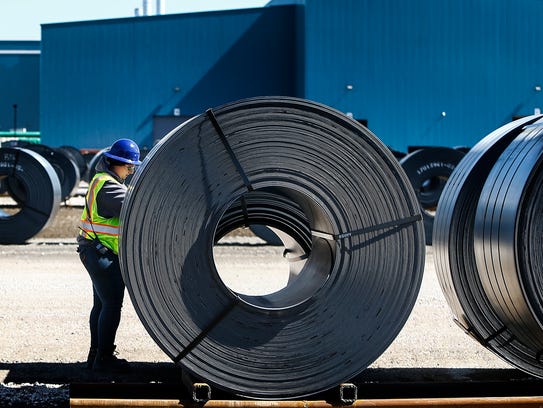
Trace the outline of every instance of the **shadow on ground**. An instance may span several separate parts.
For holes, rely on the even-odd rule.
[[[515,369],[464,369],[442,368],[410,368],[378,369],[368,368],[347,383],[355,386],[358,399],[383,398],[435,398],[458,397],[539,396],[543,387],[543,380],[531,376]],[[94,398],[98,396],[110,398],[171,398],[185,400],[192,397],[186,382],[184,383],[180,367],[172,363],[159,363],[131,362],[132,369],[129,373],[117,374],[97,373],[87,369],[84,363],[0,363],[0,370],[7,372],[4,383],[25,384],[55,384],[64,389],[69,388],[70,397],[85,398]],[[337,400],[340,395],[340,384],[328,391],[303,399],[322,400]],[[241,399],[211,386],[211,399]]]
[[[136,382],[141,383],[162,382],[181,383],[181,368],[171,363],[157,363],[135,362],[130,362],[131,370],[127,373],[100,373],[87,369],[85,363],[65,363],[43,362],[33,362],[31,363],[0,363],[0,371],[7,371],[4,380],[5,383],[19,383],[68,384],[76,382],[83,383],[94,383],[121,382],[132,383]]]

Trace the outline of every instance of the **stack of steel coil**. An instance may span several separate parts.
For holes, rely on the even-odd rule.
[[[122,271],[134,306],[148,332],[167,355],[194,376],[232,393],[255,398],[284,399],[317,393],[351,379],[379,357],[399,333],[411,311],[421,283],[425,254],[424,231],[419,204],[407,177],[390,151],[366,128],[337,111],[313,102],[283,96],[238,101],[196,116],[167,135],[153,148],[136,173],[122,209],[120,253]],[[211,250],[221,236],[237,226],[263,223],[284,232],[308,252],[303,268],[287,286],[274,293],[257,296],[235,293],[220,280]]]
[[[439,279],[447,300],[458,323],[484,346],[511,364],[535,376],[543,377],[543,318],[541,254],[543,196],[540,187],[543,180],[543,116],[535,115],[515,121],[494,131],[472,148],[452,174],[442,194],[435,218],[434,235],[435,260]]]

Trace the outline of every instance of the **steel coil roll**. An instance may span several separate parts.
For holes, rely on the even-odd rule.
[[[474,236],[477,230],[475,226],[476,214],[480,198],[484,199],[481,193],[489,176],[500,157],[517,136],[524,132],[525,126],[541,121],[542,115],[535,115],[514,121],[494,131],[484,138],[471,149],[456,168],[447,182],[440,199],[435,218],[433,234],[433,243],[437,275],[447,301],[458,324],[469,334],[485,347],[506,361],[518,367],[522,367],[528,371],[535,372],[534,360],[528,362],[526,345],[517,338],[498,313],[483,286],[482,277],[487,271],[479,268],[476,261]]]
[[[216,237],[221,237],[230,231],[242,227],[249,227],[253,233],[271,245],[285,245],[279,227],[290,237],[301,244],[307,253],[311,246],[311,233],[308,221],[302,209],[293,201],[279,193],[274,194],[272,189],[266,192],[260,191],[252,191],[246,194],[236,202],[231,205],[222,218],[216,233]]]
[[[90,182],[96,173],[96,167],[99,162],[102,158],[104,153],[109,149],[109,145],[107,148],[104,148],[100,150],[95,154],[94,154],[90,160],[88,165],[88,169],[83,180],[87,182]]]
[[[479,200],[475,217],[474,236],[475,259],[486,297],[504,325],[522,347],[515,348],[513,356],[517,359],[513,362],[517,367],[543,378],[543,273],[542,254],[543,242],[543,193],[541,187],[543,183],[543,122],[526,127],[522,133],[516,137],[501,155],[487,178]]]
[[[136,173],[121,212],[120,258],[123,275],[134,306],[148,332],[167,355],[195,377],[234,394],[259,399],[285,399],[318,393],[354,377],[381,355],[399,333],[412,309],[420,287],[425,257],[424,233],[419,206],[413,190],[400,165],[387,148],[366,128],[333,109],[313,102],[287,97],[268,97],[238,101],[196,116],[171,132],[154,147]],[[214,263],[212,252],[217,230],[227,231],[221,224],[232,206],[253,192],[280,195],[302,210],[311,232],[310,254],[298,276],[284,288],[271,294],[252,296],[231,291],[221,280]],[[276,217],[276,227],[284,230],[304,223],[287,221],[292,212]],[[249,219],[254,215],[248,205],[244,211]]]
[[[22,148],[0,148],[0,177],[6,186],[7,194],[14,204],[7,207],[1,204],[0,219],[0,244],[18,244],[23,243],[37,234],[53,219],[57,212],[60,202],[61,189],[57,174],[50,163],[38,153]]]
[[[80,150],[72,146],[66,145],[60,147],[56,149],[61,151],[73,161],[79,169],[80,179],[83,179],[84,175],[88,172],[88,164]]]
[[[43,156],[53,167],[57,175],[61,185],[61,197],[62,201],[69,199],[75,192],[78,186],[80,179],[80,173],[77,164],[68,157],[65,152],[59,149],[55,149],[42,144],[30,144],[24,148],[30,150],[31,150]]]
[[[312,236],[308,220],[300,206],[293,201],[270,189],[269,191],[251,191],[244,195],[230,206],[221,219],[214,237],[219,238],[238,228],[247,227],[257,236],[262,239],[269,245],[284,246],[283,257],[288,260],[291,279],[298,275],[311,251]]]
[[[443,190],[451,174],[466,153],[461,151],[445,147],[431,147],[424,148],[411,152],[400,160],[400,164],[406,173],[416,193],[421,206],[424,219],[426,244],[432,246],[433,227],[436,208]]]

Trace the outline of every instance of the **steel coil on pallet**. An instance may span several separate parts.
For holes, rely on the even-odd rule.
[[[489,186],[496,187],[498,183],[493,174],[502,172],[509,164],[502,168],[503,159],[502,154],[510,148],[517,137],[523,138],[534,131],[526,126],[542,121],[543,115],[534,115],[510,123],[492,132],[478,143],[469,151],[453,173],[443,191],[436,213],[433,235],[433,243],[435,254],[435,264],[439,281],[456,320],[463,329],[488,349],[511,364],[538,377],[543,373],[539,353],[535,353],[528,342],[516,333],[515,324],[524,325],[520,320],[512,325],[498,306],[499,303],[492,293],[497,288],[490,281],[498,279],[492,270],[495,265],[482,261],[486,251],[486,260],[490,259],[488,250],[483,250],[481,234],[488,235],[481,228],[480,205],[490,208]],[[517,246],[521,240],[514,239],[510,229],[519,222],[509,225],[513,217],[520,217],[518,207],[512,216],[510,202],[502,208],[502,221],[507,224],[509,245]],[[518,283],[514,275],[516,270],[508,268],[508,276],[504,284],[508,292],[517,294]],[[513,256],[511,250],[490,251],[494,260],[506,261],[507,256]],[[507,306],[514,308],[528,301],[516,296]],[[510,185],[511,199],[523,185],[514,186]],[[494,194],[491,205],[497,207],[501,205]],[[494,217],[495,226],[501,220]],[[507,259],[512,263],[516,257]],[[532,236],[532,240],[541,238]],[[516,157],[522,161],[521,156]]]
[[[53,219],[57,212],[60,202],[61,187],[56,173],[51,164],[39,154],[23,148],[0,148],[0,178],[4,183],[7,194],[2,197],[0,217],[0,244],[18,244],[23,243],[37,234]],[[9,205],[5,205],[7,199]]]
[[[432,245],[433,227],[436,208],[443,190],[451,174],[466,153],[458,150],[445,147],[429,147],[413,151],[401,159],[400,163],[411,182],[421,206],[424,220],[426,243],[428,245]]]
[[[399,333],[412,309],[420,287],[425,257],[424,234],[420,209],[412,187],[394,156],[369,130],[335,110],[313,102],[293,98],[274,97],[238,101],[200,114],[171,132],[154,147],[136,173],[121,212],[120,256],[122,273],[135,308],[146,329],[163,351],[193,376],[234,394],[261,399],[284,399],[317,393],[354,377],[381,355]],[[213,244],[218,241],[217,231],[227,231],[223,224],[230,221],[231,208],[253,192],[278,195],[302,210],[311,232],[311,251],[298,277],[280,291],[255,297],[233,291],[221,281],[212,256]],[[295,212],[273,211],[276,227],[283,230],[305,223],[287,221]],[[267,198],[243,209],[244,222],[251,222],[259,215],[250,209],[266,206]]]

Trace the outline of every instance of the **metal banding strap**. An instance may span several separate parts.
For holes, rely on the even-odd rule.
[[[218,122],[216,116],[211,108],[206,111],[206,114],[209,118],[220,139],[228,153],[232,161],[239,173],[242,178],[243,182],[246,187],[248,191],[252,191],[253,188],[241,165],[238,160],[229,143],[221,127]]]
[[[178,363],[188,354],[209,334],[211,330],[225,318],[229,312],[233,310],[235,306],[237,306],[240,301],[239,297],[234,297],[234,299],[224,308],[222,312],[215,317],[209,324],[209,325],[200,332],[198,336],[187,345],[177,356],[172,359],[175,363]]]
[[[241,208],[243,216],[244,224],[244,226],[249,226],[250,224],[249,218],[250,220],[249,214],[247,208],[247,200],[245,196],[242,196],[240,199]]]
[[[389,229],[396,229],[399,227],[403,227],[408,226],[422,220],[422,214],[417,214],[412,216],[404,218],[404,219],[387,222],[377,225],[360,229],[354,230],[354,231],[336,234],[329,234],[317,231],[311,231],[312,235],[318,237],[326,239],[331,240],[337,241],[343,239],[348,238],[354,235],[361,235],[373,232]]]

